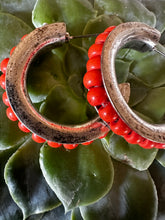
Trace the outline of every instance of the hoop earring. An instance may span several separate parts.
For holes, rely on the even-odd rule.
[[[26,81],[28,70],[34,58],[40,53],[45,50],[58,47],[67,42],[75,37],[70,37],[66,31],[66,27],[64,23],[55,23],[53,24],[45,25],[40,28],[36,29],[29,34],[19,43],[17,47],[13,49],[11,57],[6,59],[2,61],[1,68],[4,74],[1,78],[1,84],[4,89],[6,88],[6,94],[4,94],[4,102],[9,106],[8,113],[13,121],[19,120],[19,125],[20,129],[26,132],[33,132],[32,136],[35,141],[42,143],[47,140],[48,144],[53,147],[59,147],[62,143],[68,149],[74,148],[80,143],[84,143],[84,145],[91,143],[94,139],[105,136],[109,131],[109,127],[101,120],[99,116],[92,120],[86,123],[80,125],[72,126],[67,126],[58,124],[48,120],[41,115],[36,110],[33,106],[27,92]]]
[[[66,27],[64,23],[57,23],[49,25],[36,29],[23,39],[15,49],[14,47],[14,52],[10,59],[6,59],[7,66],[1,67],[5,73],[1,77],[1,85],[5,88],[7,93],[2,97],[9,106],[8,113],[14,116],[13,120],[19,120],[19,125],[20,129],[26,132],[31,131],[33,139],[41,143],[47,140],[49,145],[53,147],[57,147],[63,144],[68,148],[74,148],[80,143],[88,144],[95,139],[106,135],[110,129],[116,133],[124,137],[130,144],[138,144],[145,148],[165,148],[165,127],[147,123],[141,119],[131,110],[127,104],[130,91],[129,84],[123,84],[118,86],[115,73],[114,63],[116,54],[119,49],[132,41],[136,41],[132,48],[141,49],[143,45],[143,50],[152,50],[164,54],[161,50],[162,48],[157,48],[160,34],[157,30],[138,22],[130,22],[114,27],[110,27],[96,38],[96,43],[90,49],[88,53],[90,58],[87,64],[87,72],[84,78],[84,84],[89,89],[87,97],[91,105],[95,106],[99,114],[95,119],[82,125],[72,126],[59,125],[48,120],[38,113],[33,106],[29,98],[26,87],[26,77],[31,63],[36,56],[44,50],[60,46],[63,44],[76,37],[70,37],[66,31]],[[91,77],[95,77],[95,82],[92,86],[86,80]],[[98,81],[98,76],[101,76]],[[6,78],[6,83],[3,82]],[[102,86],[104,83],[104,89]],[[137,39],[139,43],[137,44]]]
[[[161,35],[159,31],[142,23],[136,22],[122,23],[116,27],[111,27],[106,30],[96,38],[95,44],[91,46],[88,52],[89,60],[87,63],[87,72],[84,77],[84,84],[88,91],[87,97],[88,101],[91,105],[96,107],[100,117],[108,124],[113,132],[124,137],[126,141],[132,144],[138,144],[144,148],[165,148],[165,125],[148,124],[131,110],[121,92],[117,82],[115,68],[115,58],[119,49],[127,46],[142,51],[149,51],[153,50],[165,56],[162,46],[158,43]],[[96,76],[98,77],[97,81],[95,80]],[[133,44],[129,43],[133,42]]]

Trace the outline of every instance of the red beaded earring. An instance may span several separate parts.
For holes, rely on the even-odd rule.
[[[105,90],[101,72],[101,62],[102,52],[104,45],[105,42],[108,36],[111,38],[110,33],[117,27],[114,26],[107,28],[104,32],[98,35],[96,39],[94,44],[90,47],[88,51],[88,55],[89,59],[86,66],[87,70],[86,74],[84,76],[83,82],[85,87],[88,89],[87,98],[88,101],[90,105],[94,106],[97,110],[100,117],[103,120],[109,125],[111,130],[116,134],[122,136],[128,143],[133,144],[139,144],[141,147],[149,149],[152,148],[165,148],[165,144],[156,142],[148,139],[142,136],[137,133],[126,124],[121,118],[114,108],[109,99]],[[136,25],[134,23],[135,27],[136,29]]]
[[[99,117],[97,117],[93,120],[87,123],[80,125],[70,127],[63,125],[59,125],[45,119],[31,106],[27,100],[28,98],[27,94],[21,92],[27,88],[20,89],[22,83],[22,75],[24,81],[31,61],[38,51],[50,46],[55,47],[60,45],[75,37],[70,37],[66,30],[65,23],[57,23],[49,25],[44,25],[43,27],[36,29],[28,35],[23,36],[19,44],[11,49],[10,54],[10,58],[6,58],[2,60],[0,68],[3,74],[0,77],[0,85],[5,91],[2,97],[4,104],[8,107],[6,110],[6,114],[9,119],[13,121],[18,121],[18,126],[20,130],[27,133],[32,132],[32,138],[35,142],[40,143],[45,143],[47,140],[47,144],[51,147],[56,148],[63,146],[67,149],[73,149],[77,147],[80,142],[83,145],[88,145],[92,143],[94,139],[101,138],[106,135],[109,129],[104,123],[100,121]],[[22,59],[23,66],[19,66],[18,60]],[[20,75],[16,80],[16,73],[18,77],[18,71]],[[30,117],[33,112],[34,117],[30,119]],[[23,111],[21,110],[23,105],[25,109]],[[20,79],[19,85],[16,83]],[[25,51],[27,55],[24,58]],[[13,94],[13,90],[15,90],[15,94]],[[20,104],[16,107],[16,103]],[[26,122],[25,118],[29,118]],[[89,131],[92,129],[92,132]],[[24,102],[22,105],[22,101]],[[24,118],[22,117],[24,114]]]
[[[28,133],[31,131],[20,121],[18,119],[11,107],[10,104],[9,99],[8,99],[6,91],[3,94],[2,99],[4,104],[8,107],[6,110],[6,114],[8,118],[12,121],[18,121],[18,126],[21,131]],[[3,73],[0,77],[0,85],[5,91],[6,87],[6,82],[5,84],[6,76],[6,71],[8,63],[10,58],[5,58],[1,63],[1,72]],[[39,136],[34,133],[32,133],[32,138],[35,142],[40,143],[45,143],[46,141],[45,139]],[[47,142],[50,147],[57,148],[62,146],[62,143],[59,143],[51,141],[47,141]],[[77,144],[63,144],[63,146],[67,149],[73,149],[77,147],[79,145]],[[83,144],[81,145],[88,145],[92,143],[93,141],[92,139],[91,141],[81,143]],[[12,55],[16,47],[13,47],[10,52],[10,56]],[[21,38],[22,39],[26,38],[25,37],[25,36]]]
[[[27,94],[26,81],[26,76],[30,65],[34,58],[42,49],[46,49],[52,47],[57,47],[70,40],[76,38],[69,35],[66,31],[66,27],[64,23],[58,23],[47,25],[36,29],[28,35],[22,37],[20,43],[10,51],[10,58],[4,59],[1,63],[1,70],[3,74],[0,77],[0,85],[5,91],[2,98],[4,103],[7,107],[6,113],[9,119],[13,121],[18,121],[19,128],[24,132],[32,132],[32,139],[39,143],[43,143],[47,142],[49,146],[56,148],[63,145],[67,149],[75,149],[80,143],[86,145],[91,144],[94,139],[105,137],[110,129],[116,134],[121,135],[128,143],[137,144],[144,148],[165,148],[165,127],[149,124],[144,121],[132,112],[127,103],[128,93],[123,88],[128,87],[128,84],[118,85],[116,80],[114,62],[117,51],[131,41],[139,41],[143,43],[141,50],[153,50],[162,53],[157,47],[160,36],[160,34],[157,30],[138,22],[131,22],[107,28],[104,32],[98,35],[93,45],[89,49],[88,53],[89,59],[86,66],[88,70],[83,79],[84,85],[88,90],[87,97],[88,102],[97,109],[98,115],[95,119],[81,125],[71,126],[60,125],[48,120],[38,113],[31,103]]]

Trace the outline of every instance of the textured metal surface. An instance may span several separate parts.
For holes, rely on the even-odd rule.
[[[67,126],[54,123],[50,121],[45,118],[40,114],[36,110],[32,104],[27,91],[26,84],[26,80],[29,67],[32,62],[37,55],[42,51],[57,47],[69,40],[66,36],[66,27],[64,23],[53,23],[55,24],[45,25],[41,28],[37,28],[21,41],[14,51],[11,57],[7,68],[6,83],[6,88],[8,97],[12,108],[20,121],[30,130],[34,133],[42,137],[47,140],[62,143],[80,143],[89,141],[97,138],[104,135],[109,131],[109,127],[98,117],[84,124],[79,125],[75,126]]]
[[[120,116],[130,128],[142,136],[153,141],[161,143],[165,143],[165,125],[151,124],[145,121],[133,112],[126,102],[121,93],[117,82],[115,68],[115,58],[118,50],[126,45],[133,48],[137,49],[140,51],[145,51],[154,49],[159,40],[160,36],[160,32],[142,23],[136,22],[131,22],[129,23],[125,23],[118,26],[110,33],[104,44],[101,66],[102,70],[102,75],[104,83],[105,88],[107,92],[109,98],[114,107]]]

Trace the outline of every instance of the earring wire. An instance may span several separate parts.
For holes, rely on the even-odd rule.
[[[74,39],[83,38],[97,37],[99,34],[99,33],[90,34],[84,35],[70,36],[70,35],[67,31],[66,36],[67,41]]]
[[[157,44],[153,47],[153,51],[154,51],[161,55],[165,57],[165,47],[159,43]]]
[[[66,41],[73,40],[71,39],[85,38],[96,37],[101,33],[88,34],[84,35],[70,36],[70,35],[67,31],[66,36]],[[155,45],[152,49],[152,50],[161,55],[165,57],[165,47],[159,43]]]

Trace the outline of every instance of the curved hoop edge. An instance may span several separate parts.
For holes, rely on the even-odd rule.
[[[157,30],[148,26],[148,25],[138,22],[127,22],[129,23],[124,23],[117,26],[109,35],[106,40],[104,44],[102,55],[101,67],[102,71],[102,75],[104,86],[110,101],[120,116],[129,127],[140,135],[150,140],[155,141],[161,143],[165,143],[165,125],[155,125],[147,123],[133,112],[125,101],[119,89],[116,77],[115,66],[115,58],[117,53],[119,49],[129,42],[133,40],[137,40],[143,42],[148,45],[150,50],[157,44],[160,38],[161,33]]]
[[[42,48],[58,46],[66,42],[66,27],[65,23],[53,23],[55,24],[46,25],[31,32],[24,40],[19,43],[10,59],[7,67],[6,82],[6,89],[8,98],[11,106],[13,110],[21,122],[31,131],[47,140],[62,143],[81,143],[89,141],[97,138],[106,134],[109,130],[108,126],[98,117],[84,124],[76,126],[66,126],[57,124],[47,120],[41,115],[36,111],[31,102],[26,89],[26,78],[29,66],[34,58]]]

